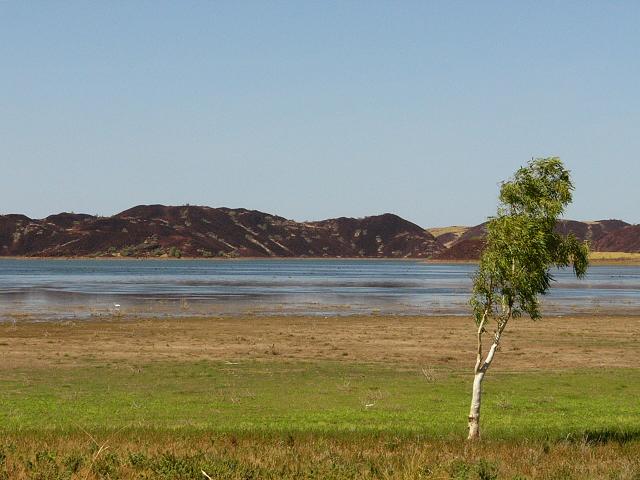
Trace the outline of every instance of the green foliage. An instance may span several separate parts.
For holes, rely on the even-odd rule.
[[[202,477],[202,463],[203,459],[198,454],[194,457],[180,457],[170,453],[164,453],[152,463],[152,468],[157,477],[161,479],[189,479]]]
[[[105,454],[98,456],[92,467],[93,472],[97,474],[98,478],[108,479],[111,480],[119,478],[118,472],[120,464],[120,460],[118,454],[114,452],[106,452]]]
[[[586,242],[581,242],[572,235],[564,237],[554,232],[554,228],[559,217],[572,199],[573,186],[569,174],[558,157],[531,160],[527,167],[520,168],[511,180],[503,183],[500,190],[500,204],[496,217],[491,218],[488,224],[487,244],[480,260],[479,268],[475,277],[471,303],[478,326],[486,318],[495,318],[500,326],[510,317],[518,317],[525,313],[535,320],[541,317],[538,296],[547,292],[553,279],[550,268],[572,266],[577,277],[584,277],[588,266],[588,246]]]
[[[136,452],[129,452],[129,464],[133,467],[137,469],[141,469],[146,468],[150,464],[150,460],[144,453]]]
[[[64,464],[67,470],[71,473],[77,473],[80,468],[83,464],[83,458],[82,454],[77,452],[73,452],[68,455],[64,460]]]
[[[472,467],[461,459],[454,459],[449,466],[448,471],[450,478],[456,480],[468,480]]]
[[[476,467],[477,472],[477,476],[479,480],[494,480],[498,478],[498,470],[497,466],[493,463],[484,459],[480,459]]]

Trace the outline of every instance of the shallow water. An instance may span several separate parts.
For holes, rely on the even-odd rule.
[[[428,264],[420,261],[368,260],[242,260],[215,261],[209,260],[36,260],[0,259],[0,320],[79,318],[125,315],[198,315],[277,314],[341,315],[371,313],[407,315],[468,314],[468,299],[475,265],[455,264]],[[585,280],[577,281],[568,270],[555,272],[557,281],[544,300],[545,314],[598,314],[603,313],[640,314],[640,266],[592,266]]]

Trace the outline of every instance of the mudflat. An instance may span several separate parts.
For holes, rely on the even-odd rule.
[[[328,360],[413,366],[440,366],[455,369],[472,369],[475,356],[474,320],[465,316],[422,317],[369,315],[332,317],[304,316],[264,317],[260,316],[129,319],[121,316],[108,320],[7,323],[0,324],[0,371],[26,367],[79,366],[88,361],[125,361],[138,362],[216,360],[227,361],[251,360],[312,361]],[[593,317],[548,317],[536,323],[524,318],[512,321],[504,337],[494,369],[512,371],[537,369],[550,370],[581,368],[636,367],[640,350],[640,316],[603,316]]]

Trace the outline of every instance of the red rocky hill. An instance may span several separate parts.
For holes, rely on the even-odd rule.
[[[640,252],[640,226],[632,225],[620,220],[603,220],[588,222],[583,222],[571,220],[560,220],[555,228],[557,232],[564,235],[572,234],[581,240],[586,240],[590,242],[590,248],[595,251]],[[458,226],[457,238],[451,242],[450,234],[445,238],[449,243],[447,248],[442,250],[433,257],[439,260],[477,260],[485,244],[486,230],[486,222],[479,225],[462,230]],[[436,236],[437,240],[441,242],[441,236]]]
[[[150,257],[165,256],[221,257],[337,257],[390,258],[429,258],[444,248],[431,234],[420,227],[395,215],[387,214],[359,219],[340,218],[314,222],[297,222],[258,211],[197,206],[140,205],[110,217],[98,217],[80,214],[63,213],[42,219],[31,219],[23,215],[0,215],[0,256],[97,256],[101,257],[118,256]]]
[[[618,230],[609,233],[599,238],[592,246],[595,250],[611,252],[640,252],[640,225],[626,225],[626,226]]]
[[[255,210],[184,206],[140,205],[110,217],[98,217],[84,214],[62,213],[41,219],[32,219],[22,215],[0,215],[0,256],[34,256],[57,257],[90,256],[105,257],[118,256],[145,257],[178,256],[201,257],[350,257],[373,258],[431,258],[441,260],[473,260],[479,258],[486,237],[486,223],[471,227],[450,227],[427,230],[396,215],[386,214],[362,218],[340,218],[311,222],[298,222]],[[581,239],[590,241],[593,251],[640,252],[640,225],[631,225],[619,220],[605,220],[590,222],[563,220],[558,223],[557,230],[563,234],[572,233]]]

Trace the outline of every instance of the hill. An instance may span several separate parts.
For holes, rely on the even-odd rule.
[[[0,256],[61,257],[89,256],[94,257],[236,257],[421,258],[448,261],[465,261],[478,259],[486,238],[486,222],[472,227],[459,226],[425,229],[396,215],[389,213],[361,218],[343,217],[311,222],[299,222],[255,210],[188,206],[140,205],[109,217],[103,217],[65,212],[35,220],[20,214],[0,215]],[[632,225],[620,220],[604,220],[589,222],[563,220],[558,223],[557,231],[563,234],[573,233],[580,239],[590,241],[592,250],[599,252],[640,252],[640,225]]]
[[[83,256],[110,257],[114,256],[151,257],[174,256],[207,257],[351,257],[374,258],[429,258],[444,248],[430,233],[418,226],[393,214],[386,214],[358,219],[345,217],[314,222],[297,222],[255,210],[184,206],[139,205],[110,217],[99,217],[83,214],[63,213],[40,219],[32,219],[23,215],[0,215],[0,256],[39,256],[50,257]]]
[[[591,250],[599,252],[622,252],[631,253],[640,252],[640,226],[632,225],[620,220],[604,220],[583,222],[571,220],[560,220],[556,227],[556,231],[564,235],[573,234],[579,239],[589,241]],[[474,260],[478,259],[485,243],[486,231],[486,222],[472,227],[456,227],[456,238],[452,240],[450,236],[447,236],[446,229],[431,229],[429,230],[436,233],[436,239],[447,246],[433,257],[439,260]],[[438,236],[438,230],[446,231]]]

